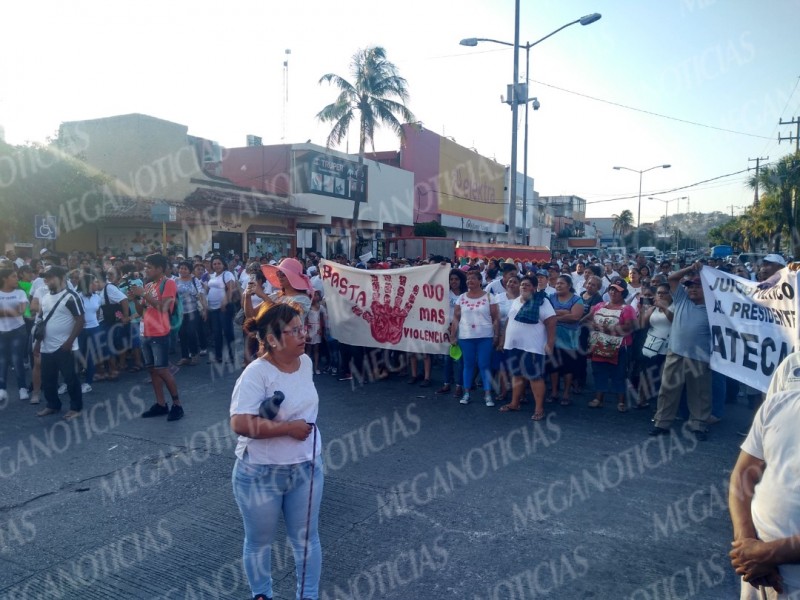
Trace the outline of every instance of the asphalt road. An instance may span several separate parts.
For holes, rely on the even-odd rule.
[[[731,530],[726,504],[727,476],[739,452],[737,430],[747,426],[752,415],[744,406],[732,406],[706,442],[697,442],[677,426],[670,437],[648,438],[649,410],[618,413],[612,403],[600,410],[587,409],[585,395],[568,408],[548,404],[547,421],[531,422],[532,404],[519,413],[501,413],[476,401],[466,407],[395,377],[385,382],[355,385],[324,374],[315,378],[321,399],[319,425],[325,447],[326,471],[321,521],[323,552],[322,599],[460,598],[482,600],[535,598],[663,600],[674,598],[738,598],[738,583],[727,559]],[[85,417],[72,423],[34,417],[35,408],[13,397],[0,411],[0,600],[49,599],[172,599],[251,598],[241,567],[242,525],[229,485],[235,441],[228,428],[229,396],[238,372],[216,372],[206,364],[183,368],[177,376],[187,416],[179,422],[138,418],[153,396],[145,374],[126,374],[116,383],[97,383],[85,399]],[[295,576],[292,556],[282,529],[272,553],[276,598],[294,599]]]

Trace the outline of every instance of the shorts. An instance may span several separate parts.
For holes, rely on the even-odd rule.
[[[142,351],[145,368],[167,368],[169,364],[168,360],[170,344],[170,335],[165,336],[153,337],[142,337]]]
[[[579,353],[579,349],[573,349],[555,348],[553,354],[548,358],[546,367],[548,374],[552,374],[557,373],[561,375],[573,374],[577,373],[578,367]],[[586,357],[581,357],[584,361]]]
[[[532,353],[517,349],[508,349],[507,356],[506,366],[513,377],[521,377],[528,380],[540,380],[544,379],[545,373],[545,355]]]

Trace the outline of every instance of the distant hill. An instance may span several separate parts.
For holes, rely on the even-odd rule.
[[[731,216],[720,211],[715,211],[710,213],[691,212],[669,215],[667,219],[667,226],[670,233],[674,233],[676,226],[680,231],[682,238],[693,238],[697,240],[698,244],[703,244],[707,245],[707,241],[706,237],[709,230],[713,228],[721,225],[731,220]],[[664,229],[664,219],[663,217],[651,225],[657,234],[661,234]]]

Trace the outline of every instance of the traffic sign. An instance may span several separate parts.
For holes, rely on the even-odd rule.
[[[35,215],[34,237],[37,239],[54,240],[57,238],[57,217],[52,215]]]
[[[175,222],[177,219],[177,207],[163,202],[155,203],[151,208],[151,219],[156,222],[160,222],[164,223],[169,222]]]

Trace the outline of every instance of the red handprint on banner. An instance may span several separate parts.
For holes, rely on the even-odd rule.
[[[369,323],[372,336],[377,341],[383,343],[397,344],[402,336],[403,325],[416,299],[419,289],[419,284],[414,286],[404,305],[401,307],[405,293],[406,276],[399,276],[399,285],[395,295],[393,305],[391,300],[393,291],[392,276],[383,274],[384,286],[382,303],[380,295],[380,283],[377,275],[371,275],[372,288],[373,292],[370,310],[365,311],[356,305],[352,307],[353,313],[361,317]]]

